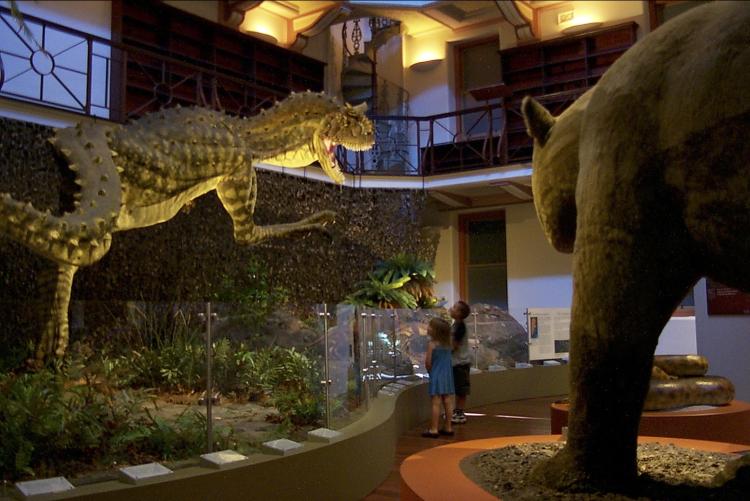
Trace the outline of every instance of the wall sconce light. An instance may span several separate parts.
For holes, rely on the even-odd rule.
[[[581,33],[601,26],[603,23],[594,19],[593,16],[576,14],[573,10],[558,13],[558,23],[561,33],[568,35]]]
[[[435,59],[431,59],[415,62],[410,65],[410,69],[420,72],[426,72],[431,70],[437,66],[442,62],[442,59],[436,58]]]
[[[592,21],[579,24],[574,24],[562,29],[561,32],[564,34],[569,35],[581,33],[600,27],[603,23],[599,21]]]
[[[278,39],[274,36],[270,34],[257,31],[250,30],[246,30],[245,33],[254,37],[273,44],[278,44]]]

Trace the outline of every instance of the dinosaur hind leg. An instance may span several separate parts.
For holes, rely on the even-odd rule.
[[[54,268],[46,268],[39,277],[40,295],[40,311],[39,317],[42,329],[41,337],[35,355],[35,360],[38,365],[55,358],[59,358],[63,356],[67,347],[69,337],[68,310],[71,294],[73,279],[78,267],[70,264],[59,264]]]

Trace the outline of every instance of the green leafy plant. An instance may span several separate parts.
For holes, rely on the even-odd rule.
[[[219,287],[212,295],[213,300],[220,302],[233,304],[240,307],[240,313],[243,320],[247,325],[253,328],[259,327],[266,318],[278,307],[288,303],[290,294],[286,288],[272,283],[268,269],[257,257],[252,257],[247,263],[244,272],[230,274],[222,277]]]
[[[358,283],[355,291],[345,299],[350,303],[370,307],[393,308],[430,308],[437,302],[433,290],[435,274],[431,264],[414,256],[401,253],[390,259],[378,263],[373,271],[369,273],[367,279]]]

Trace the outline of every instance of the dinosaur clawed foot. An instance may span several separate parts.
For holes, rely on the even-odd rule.
[[[336,216],[336,212],[329,210],[323,210],[316,213],[306,218],[301,220],[299,223],[307,225],[308,224],[312,224],[319,225],[320,229],[334,222]]]

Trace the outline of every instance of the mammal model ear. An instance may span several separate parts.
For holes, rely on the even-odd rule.
[[[525,96],[522,102],[521,109],[527,129],[527,133],[532,137],[542,146],[546,143],[549,131],[555,122],[555,118],[551,115],[547,109],[529,96]]]

